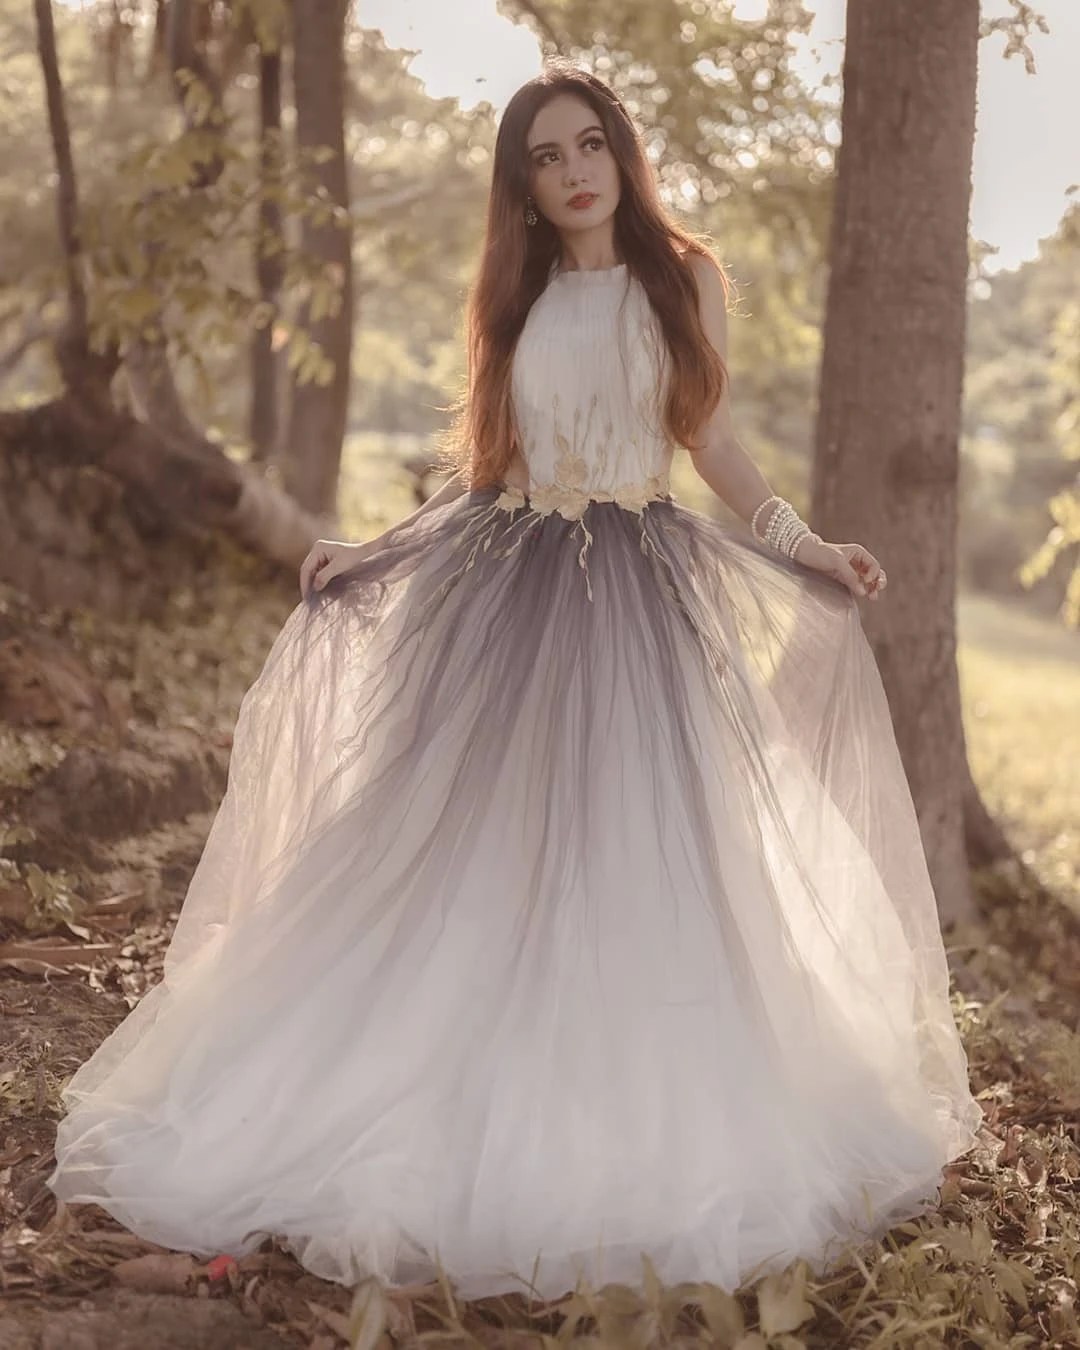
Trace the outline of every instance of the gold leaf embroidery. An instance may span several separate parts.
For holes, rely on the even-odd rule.
[[[559,486],[569,489],[579,489],[583,487],[588,475],[588,465],[583,457],[574,453],[568,439],[563,433],[556,431],[554,437],[559,454],[556,460],[554,472],[555,481]]]

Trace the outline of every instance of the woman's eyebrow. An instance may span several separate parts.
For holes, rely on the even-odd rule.
[[[531,155],[541,150],[552,149],[560,149],[559,144],[555,142],[549,141],[548,142],[540,143],[531,147],[528,152]],[[578,141],[587,134],[599,131],[603,133],[603,128],[597,124],[593,124],[583,129],[575,136]]]

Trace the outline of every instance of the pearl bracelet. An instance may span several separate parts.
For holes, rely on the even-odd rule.
[[[755,538],[761,539],[757,529],[757,523],[762,512],[772,504],[781,502],[783,500],[778,496],[774,495],[767,498],[756,508],[751,519],[750,525],[751,531]]]
[[[790,559],[794,559],[794,555],[802,541],[812,533],[808,525],[803,522],[789,502],[779,496],[773,495],[757,507],[751,520],[751,530],[754,536]],[[758,534],[757,523],[763,510],[775,503],[763,536]]]

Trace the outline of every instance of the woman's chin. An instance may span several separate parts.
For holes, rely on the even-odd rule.
[[[553,219],[556,228],[561,231],[569,232],[578,231],[582,232],[594,230],[609,221],[613,215],[613,211],[606,211],[595,206],[582,210],[567,209],[559,216]]]

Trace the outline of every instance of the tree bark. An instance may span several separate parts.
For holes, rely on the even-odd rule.
[[[60,237],[65,266],[70,324],[85,340],[87,329],[87,308],[85,291],[79,269],[80,247],[77,226],[78,209],[76,180],[65,104],[57,54],[51,0],[35,0],[39,58],[45,87],[49,122],[58,179],[56,203]]]
[[[282,243],[283,226],[280,199],[277,191],[280,181],[281,77],[282,53],[279,45],[277,50],[259,50],[260,131],[261,137],[260,166],[261,188],[256,268],[260,299],[272,313],[276,313],[283,278]],[[273,320],[256,330],[252,337],[251,366],[252,386],[249,431],[254,461],[265,461],[271,457],[277,442],[277,363],[273,348]]]
[[[863,542],[881,558],[890,578],[885,599],[864,609],[866,629],[878,661],[918,814],[940,912],[945,920],[963,917],[972,907],[964,834],[964,800],[969,781],[956,660],[955,602],[958,452],[963,378],[969,206],[979,30],[979,0],[848,0],[842,138],[838,161],[813,481],[814,527],[828,539]]]
[[[117,354],[113,351],[92,355],[90,347],[87,297],[82,272],[82,252],[78,224],[78,193],[63,86],[58,61],[51,0],[34,0],[39,59],[45,88],[50,131],[57,173],[57,220],[65,271],[67,307],[64,323],[55,343],[56,357],[66,384],[73,388],[98,388],[110,379],[116,368]]]
[[[330,157],[311,166],[311,174],[331,205],[338,208],[337,219],[318,221],[305,214],[302,229],[303,250],[339,287],[339,303],[334,314],[314,319],[309,307],[302,317],[303,325],[335,368],[327,385],[293,380],[287,431],[278,459],[288,491],[308,510],[334,517],[342,446],[347,422],[353,319],[351,228],[344,136],[345,65],[344,32],[348,0],[295,0],[292,8],[297,147],[301,153],[329,148]]]

